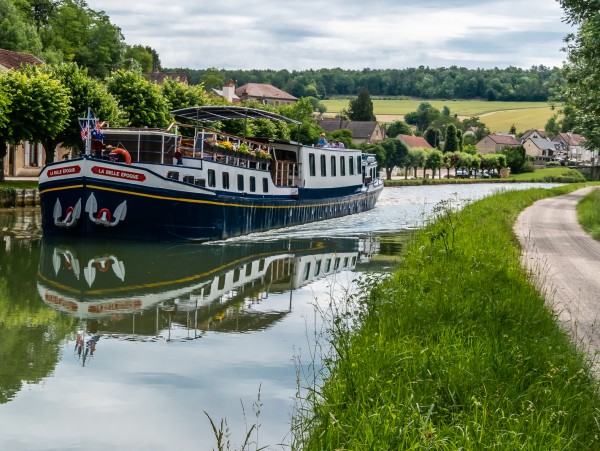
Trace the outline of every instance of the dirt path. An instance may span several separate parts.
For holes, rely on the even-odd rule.
[[[544,295],[547,302],[555,311],[561,324],[571,333],[576,343],[586,350],[594,366],[596,373],[600,375],[600,363],[598,358],[600,349],[600,243],[589,236],[577,222],[576,205],[592,188],[585,188],[569,194],[542,200],[529,207],[520,214],[514,228],[523,248],[522,262],[530,270],[537,286]]]

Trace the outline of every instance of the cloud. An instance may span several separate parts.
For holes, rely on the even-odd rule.
[[[226,2],[208,4],[189,0],[174,0],[168,3],[157,0],[131,3],[113,0],[88,0],[91,9],[106,11],[113,23],[120,27],[128,44],[148,45],[157,50],[164,67],[296,70],[338,67],[349,69],[415,67],[421,65],[436,67],[455,65],[476,68],[504,67],[508,66],[529,67],[533,65],[560,66],[564,58],[560,50],[563,37],[572,30],[562,20],[562,12],[557,2],[538,0],[523,2],[519,0],[483,0],[474,5],[468,0],[427,0],[420,2],[401,0],[374,0],[368,3],[361,0],[332,0],[325,3],[314,0],[277,2],[231,0]]]

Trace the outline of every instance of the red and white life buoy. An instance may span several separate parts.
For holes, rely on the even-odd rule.
[[[119,155],[123,157],[125,159],[125,163],[129,165],[132,161],[131,157],[129,153],[126,149],[120,148],[114,148],[109,154],[109,158],[113,158],[116,159]]]

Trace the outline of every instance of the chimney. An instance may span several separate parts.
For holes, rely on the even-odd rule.
[[[233,81],[234,80],[229,80],[224,84],[223,91],[223,96],[229,103],[233,103],[233,98],[235,94],[235,85]]]

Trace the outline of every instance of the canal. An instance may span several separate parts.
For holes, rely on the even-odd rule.
[[[556,185],[480,184],[385,188],[375,209],[362,214],[224,241],[202,244],[174,244],[48,240],[41,237],[39,210],[31,208],[0,212],[0,450],[204,450],[217,448],[211,420],[235,450],[240,448],[247,431],[253,428],[251,449],[289,449],[291,420],[299,393],[318,378],[328,316],[356,287],[356,281],[367,272],[390,271],[403,239],[390,239],[418,228],[440,202],[451,199],[456,207],[503,189],[523,189],[535,186],[549,187]]]

